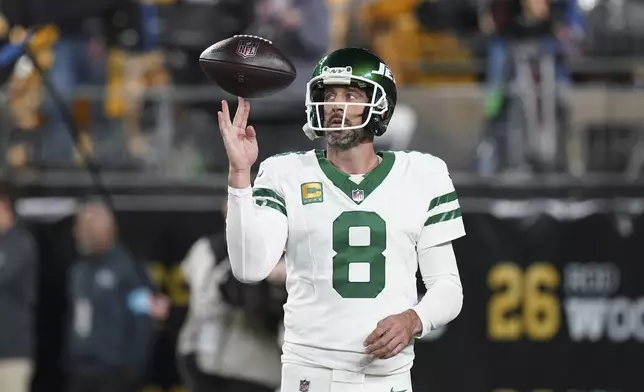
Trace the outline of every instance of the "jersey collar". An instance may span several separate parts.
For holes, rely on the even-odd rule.
[[[325,150],[315,150],[317,160],[322,171],[331,182],[335,186],[345,194],[346,196],[357,204],[361,204],[385,179],[390,172],[395,162],[395,153],[387,151],[377,153],[382,159],[379,165],[370,171],[358,185],[349,179],[349,175],[339,170],[327,159]]]

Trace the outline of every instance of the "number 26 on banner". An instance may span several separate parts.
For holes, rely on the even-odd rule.
[[[516,341],[524,338],[535,341],[547,341],[552,339],[557,333],[560,327],[561,317],[561,307],[556,291],[560,284],[559,272],[552,264],[539,262],[531,265],[524,270],[515,263],[505,262],[493,266],[488,273],[487,282],[489,289],[493,292],[488,304],[487,313],[487,332],[490,339],[494,341]]]

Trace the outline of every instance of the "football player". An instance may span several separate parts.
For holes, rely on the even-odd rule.
[[[397,87],[392,72],[380,58],[365,49],[347,48],[332,52],[318,63],[307,86],[306,105],[308,121],[303,130],[310,139],[325,138],[326,150],[287,153],[271,157],[262,162],[253,187],[250,170],[258,156],[256,132],[247,122],[251,105],[241,98],[233,120],[225,100],[217,117],[230,164],[228,195],[227,233],[230,261],[234,275],[242,282],[257,282],[266,278],[285,252],[288,296],[285,308],[282,379],[282,391],[343,392],[359,391],[380,392],[412,392],[410,370],[414,360],[413,340],[447,324],[460,313],[463,298],[461,282],[451,241],[465,235],[458,199],[445,163],[433,155],[417,152],[376,152],[372,141],[386,131],[397,101]],[[419,302],[415,282],[418,267],[427,288],[426,294]]]

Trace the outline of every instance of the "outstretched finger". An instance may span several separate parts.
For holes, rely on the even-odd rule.
[[[223,140],[225,145],[226,145],[230,144],[231,140],[236,137],[236,134],[231,134],[231,132],[234,132],[234,128],[226,124],[226,119],[222,111],[218,112],[218,119],[220,131]]]
[[[230,117],[230,113],[228,104],[226,100],[222,100],[222,112],[224,123],[227,127],[232,127],[232,125]]]
[[[244,129],[247,127],[248,117],[249,119],[250,107],[250,102],[246,101],[244,103],[244,112],[243,114],[241,128]]]
[[[244,129],[246,128],[241,125],[244,121],[244,116],[246,108],[246,104],[245,100],[241,97],[238,97],[238,105],[236,111],[235,116],[233,120],[233,125],[238,128]]]
[[[227,134],[225,122],[224,120],[222,111],[218,111],[217,116],[218,117],[219,129],[222,136],[223,137],[225,138]]]

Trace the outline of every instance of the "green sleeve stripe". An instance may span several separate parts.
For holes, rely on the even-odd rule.
[[[456,209],[442,213],[437,214],[429,217],[423,226],[427,226],[447,221],[455,219],[461,217],[461,212],[460,208],[456,208]]]
[[[284,206],[286,206],[285,200],[274,191],[270,189],[266,188],[255,188],[252,193],[254,197],[269,197],[274,199],[280,203]]]
[[[256,202],[262,202],[265,200],[276,203],[283,207],[285,207],[280,201],[272,197],[257,196],[253,198]]]
[[[256,200],[255,199],[255,204],[262,207],[264,206],[272,208],[280,212],[286,216],[287,216],[286,208],[278,203],[272,200],[268,199],[264,199],[258,200],[260,199]]]
[[[453,191],[453,192],[437,197],[431,200],[428,210],[429,211],[438,206],[455,200],[458,198],[456,191]]]

